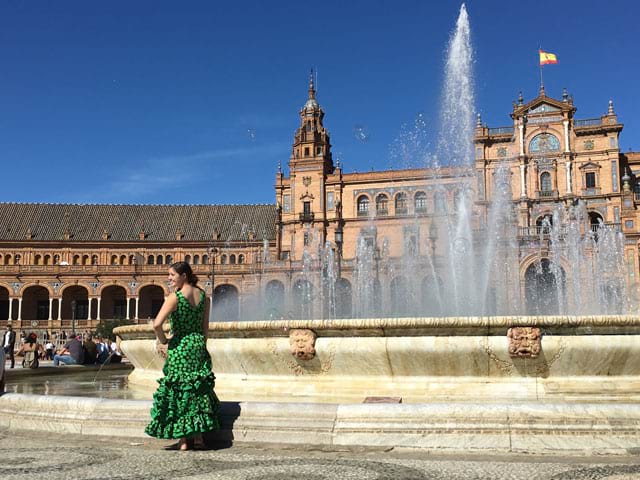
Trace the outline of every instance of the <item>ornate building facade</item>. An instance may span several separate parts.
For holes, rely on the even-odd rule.
[[[475,135],[475,169],[418,169],[346,173],[333,161],[329,136],[312,80],[293,141],[288,174],[277,172],[274,205],[124,205],[0,204],[0,329],[10,323],[18,330],[93,330],[99,322],[117,318],[143,323],[154,317],[167,294],[166,266],[181,259],[190,262],[213,303],[212,319],[229,320],[283,317],[332,317],[421,314],[419,306],[409,310],[398,291],[408,287],[397,274],[403,261],[423,279],[426,271],[447,269],[441,262],[443,219],[455,209],[461,192],[461,177],[472,188],[475,229],[488,225],[497,169],[509,166],[511,205],[515,213],[519,254],[516,274],[521,284],[519,301],[525,306],[527,274],[535,256],[526,249],[534,249],[539,257],[555,208],[583,202],[593,232],[608,225],[624,232],[624,267],[632,310],[637,310],[640,228],[636,207],[640,197],[635,178],[640,175],[640,152],[621,153],[618,139],[623,128],[611,102],[601,118],[576,119],[574,102],[565,92],[559,100],[546,96],[543,88],[534,100],[514,102],[510,126],[489,129],[478,117]],[[375,277],[373,292],[363,293],[359,276],[365,268]],[[422,282],[419,305],[429,308],[431,286]],[[359,261],[362,249],[372,252],[370,266]]]

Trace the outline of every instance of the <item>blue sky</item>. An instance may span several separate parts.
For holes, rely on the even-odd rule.
[[[0,202],[26,202],[195,204],[222,203],[274,203],[273,185],[278,162],[286,167],[300,108],[306,100],[309,68],[318,69],[318,99],[325,112],[325,125],[331,133],[334,157],[340,159],[346,172],[401,168],[413,163],[399,154],[400,146],[407,143],[418,114],[426,126],[426,140],[434,143],[446,45],[458,14],[461,2],[387,1],[262,2],[169,1],[32,1],[3,0],[0,4]],[[624,127],[620,145],[623,150],[640,150],[640,99],[637,84],[640,73],[637,32],[640,7],[636,1],[567,0],[530,2],[473,0],[467,2],[475,54],[476,108],[490,127],[510,125],[511,103],[522,89],[526,101],[538,95],[537,45],[557,54],[560,64],[544,67],[546,94],[559,98],[565,85],[574,97],[578,118],[593,118],[605,113],[610,98]]]

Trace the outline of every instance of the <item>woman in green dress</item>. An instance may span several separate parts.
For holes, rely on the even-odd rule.
[[[176,447],[180,450],[187,450],[192,447],[203,447],[202,434],[219,429],[218,411],[219,401],[214,391],[214,376],[212,372],[211,358],[206,348],[206,341],[208,329],[208,320],[205,316],[205,292],[197,286],[198,279],[187,262],[176,262],[169,269],[168,283],[174,292],[168,296],[152,324],[157,337],[159,353],[164,351],[164,345],[168,344],[163,372],[164,377],[158,380],[159,386],[153,397],[153,406],[151,412],[151,421],[144,431],[150,436],[166,439],[180,439]],[[166,338],[162,326],[168,318],[170,322],[172,337]],[[190,446],[190,438],[194,442]]]

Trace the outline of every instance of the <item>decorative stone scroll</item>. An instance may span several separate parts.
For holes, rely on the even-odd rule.
[[[292,329],[289,333],[289,341],[291,354],[298,359],[306,361],[312,360],[316,356],[315,343],[317,335],[311,329]]]
[[[524,358],[536,358],[541,352],[541,333],[539,328],[535,327],[513,327],[508,329],[507,335],[509,342],[508,350],[511,357]]]

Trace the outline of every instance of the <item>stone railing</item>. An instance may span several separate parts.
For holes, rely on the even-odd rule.
[[[487,133],[491,136],[500,135],[508,135],[506,134],[512,135],[514,132],[514,127],[512,126],[510,127],[503,127],[489,128]]]
[[[574,126],[575,128],[586,127],[595,126],[599,126],[602,124],[602,120],[599,118],[590,118],[588,119],[574,120]]]

